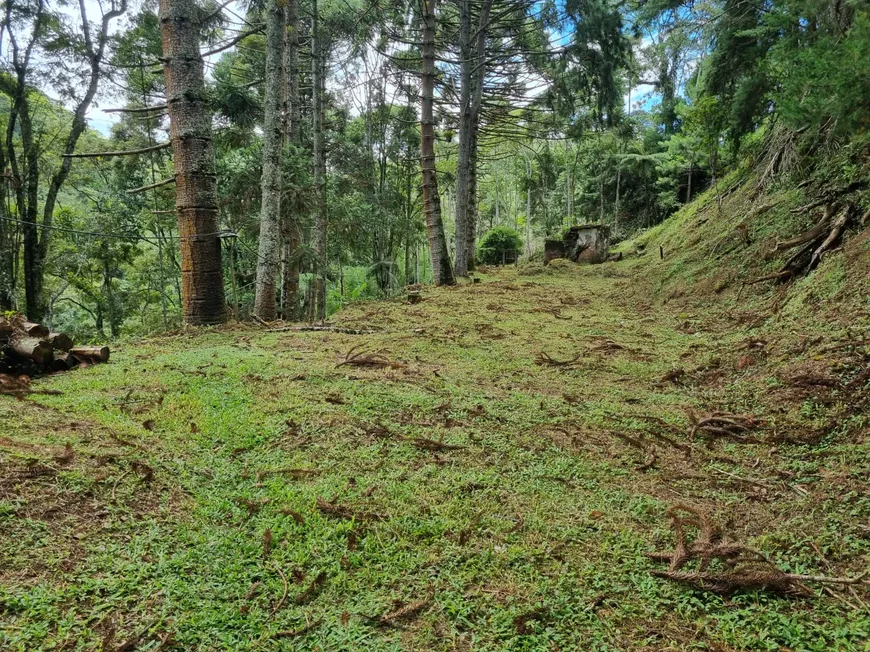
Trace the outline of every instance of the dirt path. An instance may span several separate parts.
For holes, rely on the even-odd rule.
[[[799,447],[783,442],[796,426],[759,397],[771,389],[735,374],[748,334],[727,326],[722,315],[681,313],[648,302],[637,279],[610,265],[524,277],[510,271],[472,286],[430,291],[416,307],[394,302],[355,305],[336,316],[335,324],[377,333],[269,332],[239,327],[126,344],[111,364],[47,380],[62,396],[32,398],[48,410],[0,402],[2,481],[0,528],[5,539],[0,607],[0,644],[11,649],[116,647],[137,638],[143,650],[176,642],[180,649],[479,650],[626,649],[859,649],[870,630],[865,591],[825,593],[799,600],[751,594],[724,599],[653,578],[648,553],[675,545],[664,510],[679,502],[700,507],[733,538],[761,548],[791,572],[853,574],[867,565],[865,459],[860,447]],[[745,432],[746,442],[690,436],[690,411],[752,414],[766,422]],[[59,503],[67,518],[62,528],[33,504],[77,495],[88,510]],[[53,471],[20,480],[34,464],[50,466]],[[56,461],[68,442],[76,458]]]

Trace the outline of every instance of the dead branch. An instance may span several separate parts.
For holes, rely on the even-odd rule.
[[[327,574],[325,571],[321,571],[314,579],[305,590],[294,599],[294,603],[298,605],[304,604],[317,595],[327,579]]]
[[[282,468],[270,470],[263,470],[257,473],[257,479],[261,480],[271,475],[285,475],[290,477],[295,480],[320,474],[322,470],[318,469],[288,468]]]
[[[288,593],[288,582],[286,576],[279,566],[276,565],[275,568],[282,581],[283,585],[282,595],[278,602],[272,610],[267,620],[271,620],[281,608],[286,600]]]
[[[834,222],[827,237],[818,248],[814,251],[810,260],[808,268],[813,269],[818,265],[824,253],[831,249],[839,238],[851,215],[850,206],[843,209],[838,217]]]
[[[653,467],[657,461],[657,457],[655,451],[651,448],[649,458],[643,463],[635,467],[637,471],[644,471],[649,469]]]
[[[373,334],[379,332],[375,330],[355,329],[333,326],[296,326],[294,327],[283,327],[270,329],[266,332],[331,332],[345,334],[361,335],[366,334]]]
[[[464,448],[463,446],[446,444],[430,439],[421,437],[409,438],[401,438],[422,450],[436,452],[440,452],[454,450],[460,450]]]
[[[582,358],[582,353],[569,360],[558,360],[553,358],[548,354],[544,352],[539,352],[536,356],[535,363],[540,366],[568,367],[572,366]]]
[[[338,368],[347,365],[360,367],[381,368],[404,369],[408,365],[392,361],[387,356],[377,353],[371,353],[364,350],[358,350],[363,345],[357,345],[349,350],[344,361],[335,366]]]
[[[380,626],[393,626],[397,621],[406,620],[417,615],[429,606],[432,602],[431,598],[428,598],[410,603],[395,609],[381,616],[375,620],[376,624]]]
[[[652,571],[653,575],[686,584],[699,589],[725,594],[749,590],[765,590],[784,595],[811,596],[812,592],[803,582],[851,585],[860,583],[868,575],[867,571],[855,577],[834,577],[786,573],[780,569],[761,552],[747,546],[723,538],[708,516],[699,509],[684,505],[674,505],[667,510],[675,540],[675,550],[671,553],[655,553],[648,555],[651,559],[669,562],[669,569]],[[686,532],[687,527],[697,528],[698,533],[694,541],[688,542]],[[715,562],[722,565],[722,570],[712,571],[707,570]],[[681,570],[691,562],[696,562],[696,570]]]
[[[319,511],[329,516],[347,519],[353,519],[361,521],[381,521],[386,520],[384,516],[375,513],[356,511],[349,507],[326,500],[318,496],[316,505]]]
[[[301,636],[315,629],[322,623],[322,619],[317,619],[305,625],[293,630],[284,630],[277,632],[273,635],[273,638],[291,638]]]
[[[166,185],[173,183],[176,181],[175,177],[171,177],[155,183],[140,187],[126,190],[126,194],[134,194],[157,188]]]
[[[140,149],[121,151],[112,151],[92,153],[81,153],[63,154],[62,156],[66,158],[89,158],[112,157],[143,154],[162,150],[171,147],[171,142],[167,142]]]
[[[167,104],[162,104],[160,105],[156,105],[144,107],[128,108],[110,108],[104,109],[104,112],[109,113],[128,113],[133,114],[146,113],[154,111],[165,111],[169,108]]]
[[[762,426],[763,422],[751,416],[717,412],[701,417],[697,415],[692,411],[688,412],[691,424],[688,439],[693,440],[696,434],[701,434],[707,437],[710,441],[717,436],[743,443],[749,441],[746,435]]]
[[[531,312],[538,313],[547,313],[553,315],[555,318],[563,320],[571,320],[573,317],[563,315],[560,308],[553,308],[539,307],[531,310]]]

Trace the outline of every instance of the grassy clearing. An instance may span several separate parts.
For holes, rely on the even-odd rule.
[[[39,381],[63,395],[0,401],[0,647],[7,649],[113,649],[136,640],[141,648],[381,650],[864,649],[870,630],[866,591],[836,590],[797,600],[752,593],[724,599],[652,578],[648,552],[674,549],[665,509],[684,502],[706,509],[731,537],[762,549],[787,571],[836,575],[862,572],[870,554],[868,458],[857,394],[835,385],[802,386],[780,372],[811,361],[816,348],[836,343],[836,333],[802,353],[788,352],[798,336],[754,348],[746,343],[767,337],[759,325],[734,325],[723,309],[698,311],[654,301],[655,282],[634,260],[590,268],[505,270],[479,284],[429,291],[421,304],[362,303],[337,314],[338,325],[379,329],[378,334],[278,333],[237,326],[125,344],[110,363]],[[686,410],[751,412],[768,423],[749,443],[689,441]],[[393,363],[380,369],[341,364],[356,346]],[[539,353],[572,365],[535,364]]]

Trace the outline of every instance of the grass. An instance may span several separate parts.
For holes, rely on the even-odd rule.
[[[798,386],[780,376],[838,335],[799,355],[786,352],[798,338],[776,340],[747,368],[740,367],[746,341],[773,332],[728,321],[725,312],[651,300],[656,282],[635,261],[584,268],[507,270],[482,277],[483,283],[429,291],[416,307],[397,302],[356,304],[336,315],[336,324],[380,331],[371,335],[312,332],[274,333],[238,325],[122,344],[110,363],[40,380],[37,385],[61,395],[0,400],[0,645],[4,649],[114,649],[137,642],[139,649],[461,650],[861,650],[870,635],[866,588],[791,599],[757,593],[720,597],[652,578],[649,552],[674,548],[664,510],[671,504],[690,503],[708,511],[731,537],[760,548],[790,572],[838,575],[864,571],[870,551],[867,445],[861,433],[864,417],[839,388]],[[769,424],[750,444],[688,441],[686,410],[752,412]],[[356,345],[396,364],[379,369],[340,365]],[[673,427],[691,456],[651,438],[649,415]],[[656,464],[639,471],[647,455],[619,436],[626,434],[656,447]],[[566,368],[534,364],[541,351],[562,362],[580,356]],[[675,383],[662,379],[677,368],[686,375]],[[816,435],[836,415],[840,425]],[[686,274],[665,260],[669,274]]]

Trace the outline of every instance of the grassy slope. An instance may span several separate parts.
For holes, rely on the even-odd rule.
[[[752,224],[753,244],[713,257],[730,247],[740,205],[722,205],[730,220],[718,221],[709,197],[644,237],[647,254],[615,264],[560,270],[507,270],[476,285],[430,291],[417,307],[395,302],[357,305],[336,316],[341,325],[382,329],[378,334],[272,333],[236,326],[126,344],[110,363],[38,382],[64,393],[20,402],[0,397],[0,648],[114,649],[142,634],[141,650],[176,643],[180,649],[520,649],[863,650],[870,632],[866,590],[799,600],[752,594],[721,598],[653,579],[647,553],[674,546],[663,511],[671,504],[690,503],[710,512],[733,538],[750,542],[793,572],[840,574],[864,571],[870,552],[866,392],[794,381],[796,368],[848,381],[866,361],[863,348],[844,345],[866,336],[868,298],[849,275],[868,259],[866,245],[824,262],[814,286],[802,281],[788,294],[757,286],[739,293],[736,265],[755,260],[771,235]],[[689,442],[691,457],[652,438],[646,416],[658,417],[685,433],[687,409],[751,411],[769,422],[755,444]],[[403,364],[378,370],[339,365],[357,344]],[[426,606],[392,626],[380,626],[372,619],[421,600]],[[647,455],[616,434],[644,439],[658,454],[651,470],[636,470]],[[434,453],[412,445],[419,436],[463,447]],[[539,351],[562,361],[580,355],[573,369],[535,365]],[[319,498],[350,509],[357,518],[343,518],[317,508]],[[661,379],[676,368],[685,372],[677,384]],[[626,348],[595,350],[609,338]],[[831,313],[834,301],[853,312]],[[294,477],[287,469],[317,469]],[[777,224],[788,235],[799,225]],[[746,201],[740,191],[725,201]]]

